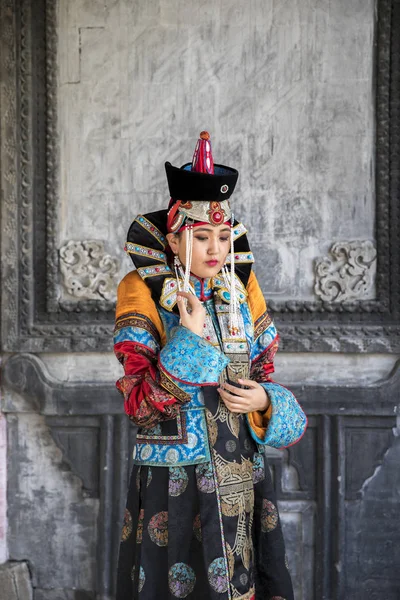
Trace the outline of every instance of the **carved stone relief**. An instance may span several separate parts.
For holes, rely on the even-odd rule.
[[[369,241],[353,241],[349,242],[336,242],[330,250],[331,257],[318,258],[315,263],[315,283],[314,290],[316,295],[326,302],[343,302],[370,298],[373,288],[377,254],[374,244]]]
[[[59,250],[60,262],[60,268],[64,289],[69,295],[79,299],[94,300],[104,299],[111,301],[115,300],[115,293],[119,270],[118,261],[104,251],[104,242],[89,240],[87,241],[69,241]]]

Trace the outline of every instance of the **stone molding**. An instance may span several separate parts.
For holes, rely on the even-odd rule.
[[[330,256],[318,259],[315,263],[315,284],[314,288],[315,294],[325,302],[346,302],[354,300],[361,300],[371,293],[374,282],[374,268],[376,264],[376,249],[371,241],[353,241],[351,242],[336,242],[330,249]]]

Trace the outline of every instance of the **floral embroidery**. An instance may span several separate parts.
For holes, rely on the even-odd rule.
[[[122,530],[122,534],[121,539],[123,542],[128,540],[132,532],[132,517],[128,509],[125,509],[124,517],[124,521]]]
[[[278,523],[278,513],[277,509],[274,504],[270,501],[264,498],[261,514],[261,527],[263,533],[267,533],[273,531],[277,527]]]
[[[264,440],[259,439],[252,429],[251,434],[257,443],[262,444],[269,445],[276,448],[286,447],[299,441],[306,429],[307,425],[307,418],[301,407],[292,393],[282,386],[273,382],[261,383],[269,396],[272,406],[272,412]]]
[[[154,325],[152,321],[146,316],[140,313],[131,312],[120,316],[116,321],[115,328],[115,332],[123,328],[128,326],[141,328],[145,330],[149,333],[155,338],[159,341],[159,334],[157,329]]]
[[[217,384],[219,380],[219,376],[224,367],[228,364],[228,360],[223,353],[212,346],[206,341],[186,328],[182,326],[177,328],[175,335],[169,341],[160,353],[159,364],[160,369],[172,378],[193,385]]]
[[[143,532],[144,511],[144,509],[141,509],[139,515],[137,528],[136,537],[136,543],[140,544],[142,542]]]
[[[150,487],[149,486],[152,480],[152,471],[150,467],[149,468],[148,466],[146,487]],[[139,467],[137,473],[136,478],[136,482],[137,490],[140,491],[140,481],[141,471],[141,467]]]
[[[148,527],[148,531],[151,541],[155,543],[158,547],[168,546],[168,511],[163,511],[154,515],[150,520]]]
[[[200,491],[206,493],[213,493],[215,490],[215,486],[214,475],[211,463],[207,463],[196,466],[197,487]]]
[[[185,469],[181,467],[169,467],[169,496],[176,497],[182,494],[186,490],[188,483],[188,476]]]
[[[254,380],[260,383],[269,381],[270,376],[274,371],[274,358],[278,349],[279,340],[277,335],[277,337],[265,351],[252,363],[250,377]]]
[[[196,582],[196,577],[193,569],[188,565],[184,563],[175,563],[170,569],[168,575],[168,583],[171,593],[178,598],[186,598],[194,589]]]
[[[225,563],[224,559],[222,557],[214,560],[210,565],[208,571],[208,579],[211,586],[216,592],[220,593],[224,593],[228,590],[229,582],[228,573],[226,572]]]
[[[264,480],[265,476],[265,467],[264,456],[260,453],[255,453],[253,460],[253,484],[255,485],[260,482]]]
[[[197,514],[195,518],[193,524],[193,531],[195,536],[200,543],[202,540],[202,532],[201,527],[200,514]]]
[[[266,311],[255,321],[254,326],[254,341],[256,341],[263,332],[264,331],[272,324],[272,320],[268,312],[269,311]]]
[[[140,567],[139,572],[139,580],[138,591],[141,592],[144,586],[145,582],[146,579],[145,574],[143,567]],[[131,573],[131,577],[132,581],[134,581],[135,575],[135,566],[133,566]]]

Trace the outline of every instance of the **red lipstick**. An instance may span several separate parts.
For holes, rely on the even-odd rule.
[[[209,260],[211,261],[207,261],[206,264],[210,267],[216,267],[214,266],[218,265],[218,261],[216,260]]]

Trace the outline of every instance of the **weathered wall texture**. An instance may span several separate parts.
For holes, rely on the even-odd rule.
[[[265,292],[269,297],[313,299],[313,259],[325,255],[335,241],[374,240],[374,130],[373,65],[374,1],[270,0],[173,1],[155,0],[144,3],[124,0],[94,4],[83,0],[59,0],[59,116],[62,218],[59,242],[60,246],[71,240],[102,239],[108,252],[122,260],[126,230],[136,214],[164,207],[169,199],[163,165],[166,159],[177,165],[190,161],[199,132],[204,129],[211,131],[215,161],[237,167],[241,174],[233,202],[238,218],[246,217]],[[373,297],[372,286],[365,296]]]
[[[32,80],[40,91],[34,109],[26,97],[3,113],[10,90],[1,88],[1,133],[7,132],[13,119],[24,134],[3,148],[3,161],[19,143],[22,149],[14,171],[1,172],[3,189],[17,181],[10,196],[22,199],[14,214],[7,203],[2,236],[21,240],[17,249],[3,242],[2,259],[8,270],[1,293],[13,299],[1,307],[8,324],[6,348],[17,352],[6,359],[2,408],[7,417],[8,461],[8,535],[5,539],[5,419],[0,414],[0,560],[23,561],[20,571],[31,575],[36,600],[109,600],[113,594],[120,519],[129,471],[132,433],[113,384],[121,369],[104,341],[108,320],[91,301],[114,299],[117,279],[132,266],[123,251],[127,228],[137,213],[165,207],[168,197],[163,161],[179,164],[189,161],[200,129],[211,131],[215,160],[237,167],[242,174],[233,200],[236,212],[249,228],[256,259],[256,270],[268,300],[325,300],[329,308],[312,314],[314,328],[302,345],[302,321],[309,317],[307,310],[296,312],[295,345],[311,353],[282,353],[276,360],[277,380],[294,386],[310,417],[309,430],[301,443],[287,451],[269,451],[298,600],[364,600],[375,597],[398,600],[400,592],[397,505],[399,501],[399,428],[395,429],[400,370],[396,354],[376,354],[389,346],[392,322],[384,321],[384,343],[374,346],[373,331],[359,341],[351,322],[352,313],[331,300],[369,299],[390,288],[379,307],[360,309],[360,322],[365,330],[383,314],[395,285],[383,264],[380,290],[376,284],[376,241],[395,257],[395,245],[389,245],[388,207],[382,202],[384,240],[376,240],[374,47],[377,37],[375,0],[147,0],[57,0],[0,0],[0,15],[23,32],[3,71],[22,56],[15,94],[22,94]],[[379,8],[390,22],[391,0],[379,0]],[[340,276],[341,296],[329,296]],[[333,255],[316,268],[316,260],[327,255],[335,243]],[[12,253],[23,273],[9,267]],[[45,123],[45,93],[52,113]],[[291,308],[283,315],[290,334]],[[43,192],[49,216],[36,197]],[[15,330],[21,308],[27,319]],[[63,299],[90,304],[62,306]],[[48,71],[41,70],[41,51],[46,57]],[[50,222],[54,227],[46,240],[43,232]],[[315,353],[314,331],[323,352]],[[54,37],[52,7],[57,9]],[[88,354],[68,351],[90,347]],[[8,29],[2,37],[4,48],[10,35]],[[341,323],[341,340],[334,329]]]
[[[6,467],[7,461],[6,417],[0,411],[0,564],[4,563],[8,558],[7,553],[7,504],[6,493],[7,471]]]

